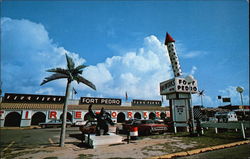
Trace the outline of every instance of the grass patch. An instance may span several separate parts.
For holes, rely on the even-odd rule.
[[[7,151],[8,152],[4,152],[2,157],[5,157],[7,159],[13,159],[13,158],[21,156],[27,154],[34,154],[40,152],[51,152],[53,151],[43,150],[28,150],[24,151],[12,153]]]
[[[186,132],[174,134],[170,136],[176,137],[180,137],[183,143],[187,144],[192,142],[197,144],[196,145],[198,146],[195,146],[198,148],[212,146],[218,145],[225,144],[229,143],[243,140],[241,132],[229,131],[223,132],[216,134],[215,134],[214,130],[210,129],[211,130],[205,131],[205,134],[199,137],[190,137],[189,133]]]
[[[158,135],[148,136],[148,138],[155,139],[165,139],[169,138],[172,139],[176,139],[176,141],[164,143],[165,144],[160,144],[151,146],[147,146],[142,149],[142,151],[147,151],[145,152],[154,151],[160,151],[166,153],[172,153],[191,150],[194,149],[201,148],[218,145],[230,143],[243,140],[241,131],[236,132],[232,130],[226,130],[228,131],[223,130],[217,134],[216,135],[213,129],[205,130],[205,134],[199,137],[191,137],[189,133],[187,132],[179,132],[175,134],[169,134]],[[246,133],[250,133],[248,129]]]

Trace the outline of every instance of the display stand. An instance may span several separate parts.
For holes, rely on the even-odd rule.
[[[92,148],[96,148],[98,146],[102,145],[106,145],[117,144],[122,143],[123,137],[119,135],[117,135],[113,133],[108,133],[111,135],[105,135],[97,136],[94,134],[85,134],[85,142],[88,146]]]

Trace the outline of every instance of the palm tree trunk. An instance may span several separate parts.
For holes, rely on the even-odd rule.
[[[68,79],[65,95],[65,100],[63,108],[63,118],[61,130],[60,139],[60,147],[64,147],[65,136],[66,132],[66,126],[67,112],[68,102],[70,94],[71,81],[69,80]]]

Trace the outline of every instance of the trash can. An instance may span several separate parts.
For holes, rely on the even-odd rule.
[[[138,127],[136,127],[132,126],[130,129],[130,136],[131,140],[135,140],[138,139]]]

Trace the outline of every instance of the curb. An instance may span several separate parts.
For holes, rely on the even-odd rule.
[[[241,141],[227,144],[214,146],[203,148],[197,149],[186,151],[174,153],[164,155],[160,156],[157,156],[149,158],[150,159],[170,159],[174,157],[179,157],[188,156],[204,152],[216,150],[226,148],[237,146],[250,143],[250,140],[244,140],[246,141]]]

